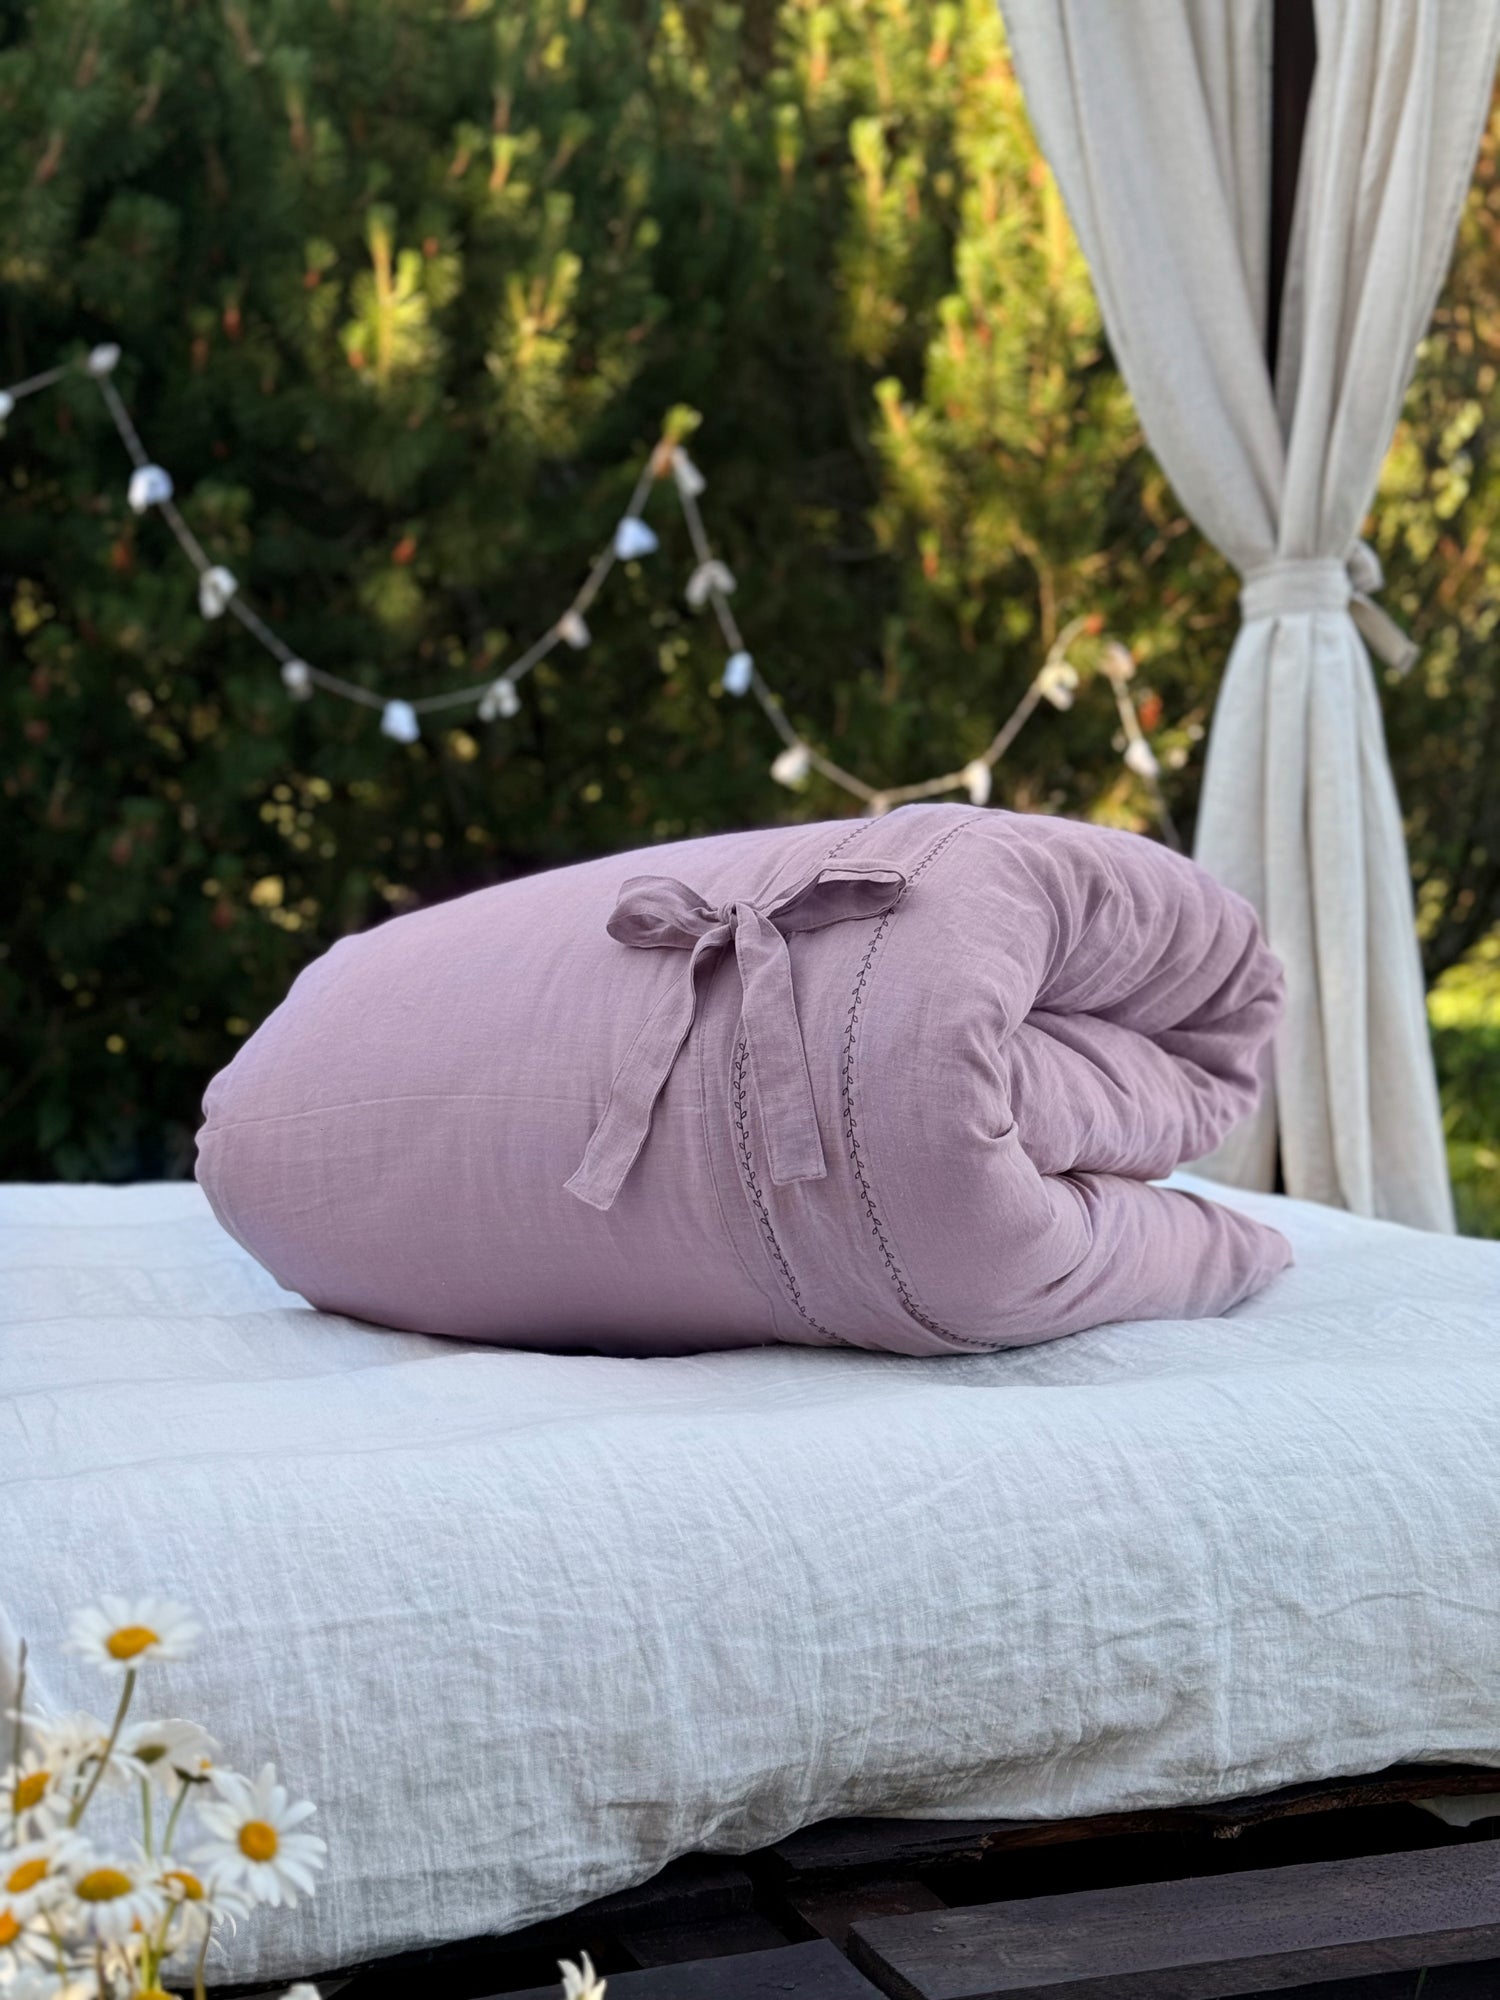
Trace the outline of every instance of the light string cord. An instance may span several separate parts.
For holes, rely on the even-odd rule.
[[[382,732],[398,741],[416,741],[422,716],[473,707],[481,720],[511,719],[520,711],[517,684],[561,645],[582,651],[591,641],[586,615],[616,564],[654,554],[660,542],[643,517],[656,483],[671,475],[696,562],[685,593],[692,609],[712,608],[727,652],[722,687],[733,696],[752,695],[784,747],[770,766],[773,779],[798,789],[812,771],[860,801],[874,817],[905,803],[962,791],[977,805],[989,803],[993,772],[1042,701],[1067,710],[1081,681],[1068,655],[1080,637],[1097,635],[1098,621],[1089,613],[1074,618],[1054,637],[1040,667],[983,752],[963,766],[925,779],[877,788],[837,763],[799,733],[749,651],[729,600],[736,580],[714,551],[698,501],[707,484],[683,445],[665,434],[642,466],[612,537],[594,560],[564,611],[502,672],[485,683],[409,699],[386,696],[301,659],[245,599],[232,572],[212,561],[177,508],[171,476],[152,460],[112,378],[121,357],[119,347],[106,343],[90,350],[81,367],[94,381],[134,469],[127,498],[134,513],[158,512],[198,576],[200,610],[207,619],[229,614],[280,664],[282,681],[293,698],[307,698],[317,689],[380,712]],[[1124,763],[1145,783],[1164,839],[1174,848],[1181,845],[1160,783],[1160,766],[1141,723],[1133,692],[1134,659],[1119,640],[1103,643],[1099,664],[1112,689],[1124,739]],[[63,363],[0,390],[0,423],[21,400],[60,385],[75,369]]]

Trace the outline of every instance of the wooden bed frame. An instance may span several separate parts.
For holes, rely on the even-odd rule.
[[[1322,2000],[1500,2000],[1500,1817],[1460,1832],[1418,1808],[1424,1799],[1500,1792],[1500,1769],[1408,1766],[1224,1802],[1055,1822],[849,1819],[815,1824],[747,1857],[690,1855],[643,1884],[522,1932],[412,1952],[320,1979],[324,2000],[558,2000],[557,1960],[590,1952],[612,2000],[1059,2000],[1229,2000],[1229,1996],[1310,1988]]]

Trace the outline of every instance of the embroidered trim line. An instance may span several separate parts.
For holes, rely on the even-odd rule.
[[[977,815],[968,816],[956,824],[930,848],[910,873],[906,888],[877,924],[856,976],[845,1034],[841,1078],[844,1124],[849,1156],[870,1227],[890,1279],[904,1310],[913,1321],[941,1339],[983,1351],[992,1351],[995,1344],[960,1335],[941,1325],[921,1309],[903,1274],[877,1210],[861,1146],[853,1096],[854,1066],[862,1007],[876,952],[911,886]]]
[[[742,1178],[753,1207],[762,1238],[791,1301],[801,1318],[831,1342],[848,1346],[855,1345],[817,1320],[805,1307],[794,1275],[778,1240],[754,1165],[747,1123],[745,1069],[748,1059],[748,1041],[742,1034],[738,1037],[732,1063],[731,1086],[731,1108],[735,1123],[736,1146]],[[869,830],[875,821],[860,821],[826,852],[820,865],[824,866]]]
[[[793,1305],[807,1323],[831,1342],[846,1345],[852,1344],[816,1319],[804,1305],[798,1284],[776,1236],[753,1162],[747,1123],[745,1070],[748,1057],[748,1041],[742,1034],[737,1041],[732,1064],[731,1101],[741,1171],[766,1245]]]

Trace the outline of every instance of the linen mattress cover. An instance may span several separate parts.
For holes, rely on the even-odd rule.
[[[1053,1817],[1221,1797],[1413,1759],[1500,1764],[1500,1245],[1428,1236],[1299,1203],[1197,1187],[1285,1230],[1297,1263],[1226,1318],[1119,1323],[1037,1347],[926,1359],[784,1346],[656,1360],[530,1354],[384,1331],[316,1314],[273,1282],[216,1224],[196,1186],[0,1188],[0,1647],[30,1636],[34,1697],[54,1707],[102,1704],[97,1677],[56,1649],[67,1610],[103,1590],[173,1592],[200,1610],[208,1636],[192,1662],[159,1671],[166,1709],[206,1720],[240,1768],[270,1755],[318,1807],[330,1865],[317,1901],[249,1924],[231,1949],[234,1978],[272,1977],[528,1923],[644,1878],[686,1849],[744,1851],[832,1814]]]

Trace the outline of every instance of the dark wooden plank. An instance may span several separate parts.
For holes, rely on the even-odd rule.
[[[878,2000],[877,1990],[830,1944],[821,1940],[729,1959],[715,1959],[610,1975],[607,1984],[608,2000]],[[547,1986],[504,1997],[504,2000],[558,2000],[559,1986]]]
[[[1454,1766],[1406,1766],[1371,1775],[1292,1787],[1250,1799],[1058,1822],[849,1820],[822,1822],[743,1860],[695,1854],[672,1863],[648,1881],[517,1933],[448,1942],[323,1974],[346,1983],[343,2000],[404,2000],[412,1990],[465,1996],[537,1980],[554,1960],[585,1948],[600,1952],[622,1929],[645,1932],[700,1920],[706,1923],[750,1911],[756,1898],[750,1868],[765,1894],[790,1909],[790,1890],[843,1889],[871,1878],[898,1876],[935,1864],[985,1860],[993,1852],[1055,1849],[1060,1843],[1153,1833],[1232,1835],[1266,1821],[1357,1806],[1382,1806],[1435,1795],[1500,1791],[1500,1771]],[[257,2000],[266,1989],[259,1985],[218,1988],[226,2000]]]
[[[843,1950],[853,1924],[878,1917],[918,1914],[946,1908],[944,1901],[931,1887],[913,1877],[818,1885],[791,1884],[779,1900],[811,1929]]]
[[[748,1911],[710,1921],[694,1921],[645,1930],[624,1928],[617,1933],[619,1943],[640,1968],[759,1952],[783,1947],[789,1942],[785,1933],[757,1911]]]
[[[899,1872],[938,1861],[979,1858],[994,1851],[1160,1832],[1181,1833],[1197,1831],[1228,1839],[1248,1827],[1289,1816],[1418,1801],[1424,1798],[1500,1791],[1500,1768],[1401,1766],[1382,1772],[1289,1786],[1265,1794],[1198,1805],[1165,1807],[1063,1820],[914,1820],[853,1818],[820,1822],[787,1836],[764,1852],[785,1873],[814,1876],[874,1871]]]
[[[850,1956],[897,2000],[1196,2000],[1218,2000],[1322,1981],[1469,1962],[1500,1955],[1500,1874],[1491,1843],[1252,1871],[1001,1903],[925,1916],[878,1919],[856,1924],[850,1934]]]
[[[997,1837],[1003,1839],[1010,1829],[1028,1823],[990,1820],[921,1820],[852,1818],[816,1822],[782,1839],[755,1858],[783,1875],[816,1879],[879,1871],[898,1874],[930,1862],[959,1858],[979,1858]]]
[[[599,1899],[561,1917],[542,1921],[505,1935],[453,1941],[345,1969],[339,1976],[351,1980],[340,2000],[408,2000],[408,1995],[470,1995],[533,1985],[562,1957],[577,1959],[583,1949],[599,1955],[626,1929],[648,1932],[673,1925],[730,1920],[751,1910],[755,1890],[743,1866],[725,1857],[692,1854],[671,1863],[643,1883]]]
[[[585,1914],[595,1928],[616,1930],[625,1925],[645,1928],[690,1921],[706,1922],[750,1910],[753,1902],[753,1883],[741,1864],[718,1856],[695,1854],[675,1860],[646,1881],[583,1906],[581,1911],[533,1929],[551,1931],[559,1925],[573,1925]],[[512,1940],[524,1937],[526,1933],[512,1933]]]

